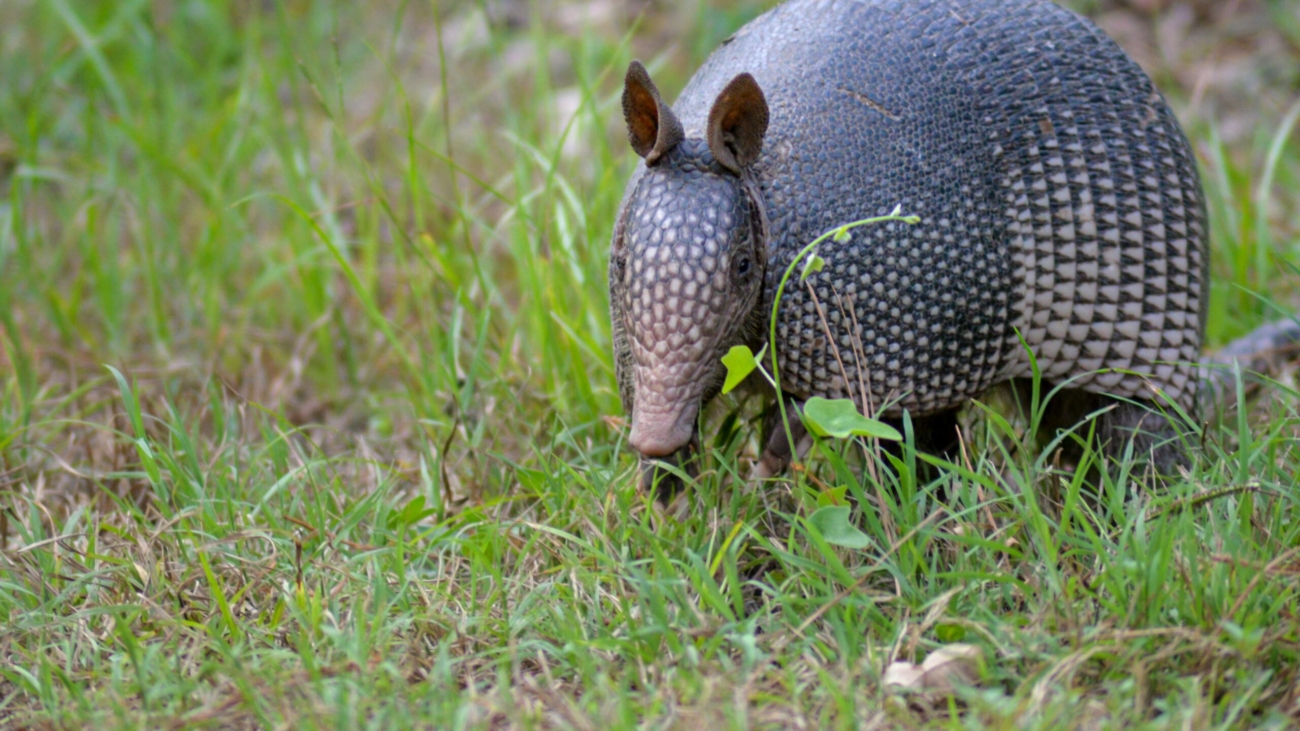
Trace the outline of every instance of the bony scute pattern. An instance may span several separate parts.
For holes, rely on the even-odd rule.
[[[619,237],[657,247],[654,230],[701,231],[695,220],[720,225],[719,210],[744,234],[718,237],[739,246],[755,237],[755,220],[762,219],[763,280],[753,308],[715,317],[716,299],[692,310],[701,338],[680,334],[683,287],[673,290],[675,274],[643,256],[614,308],[643,308],[626,321],[632,348],[616,348],[626,403],[654,399],[656,408],[698,413],[699,403],[683,405],[684,385],[670,394],[641,386],[651,368],[683,367],[698,384],[689,394],[706,400],[720,379],[719,346],[742,342],[763,347],[763,320],[782,274],[808,240],[845,223],[901,209],[921,221],[856,228],[851,239],[820,246],[824,269],[786,288],[777,315],[775,348],[783,389],[796,399],[846,396],[888,417],[908,410],[915,418],[948,411],[1000,382],[1030,374],[1029,347],[1048,381],[1095,393],[1175,405],[1193,412],[1206,292],[1205,211],[1194,159],[1174,117],[1147,76],[1090,22],[1045,0],[791,0],[750,23],[713,52],[670,109],[631,69],[624,94],[631,141],[646,162],[632,182],[619,219]],[[725,309],[742,298],[733,278],[714,280]],[[677,266],[693,275],[707,258],[686,249]]]
[[[1001,184],[1007,192],[1009,232],[1020,292],[1014,324],[1033,347],[1046,377],[1111,394],[1152,399],[1158,387],[1171,402],[1190,410],[1194,402],[1204,295],[1204,211],[1194,161],[1175,119],[1149,81],[1094,28],[1076,18],[1079,40],[1066,52],[1049,40],[1024,46],[1025,64],[1039,63],[1053,70],[1038,103],[1000,118],[986,117],[998,155],[1009,159]],[[988,90],[1010,87],[985,68],[983,82]],[[1007,375],[1028,375],[1028,363],[1013,364]]]
[[[611,266],[611,299],[617,336],[624,344],[626,367],[619,378],[630,378],[634,419],[634,440],[649,450],[671,449],[660,446],[667,440],[681,440],[692,426],[679,405],[712,397],[719,387],[715,366],[738,325],[754,308],[761,279],[761,257],[753,256],[755,241],[752,205],[741,190],[727,180],[727,174],[704,143],[687,140],[662,153],[654,169],[641,176],[629,192]],[[752,291],[748,297],[736,290],[752,279]]]
[[[691,174],[690,166],[700,161],[687,149],[670,152],[670,156],[683,162],[675,171],[687,170],[687,177],[702,178],[691,187],[690,197],[680,195],[685,183],[677,176],[645,175],[633,195],[632,207],[639,212],[624,244],[631,267],[622,305],[628,314],[633,346],[638,361],[656,368],[676,369],[701,366],[699,360],[721,325],[714,313],[720,312],[731,288],[727,268],[732,248],[728,236],[744,214],[732,189],[717,174],[696,166]],[[704,176],[713,176],[713,182],[703,181]]]

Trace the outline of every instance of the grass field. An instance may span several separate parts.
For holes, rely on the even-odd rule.
[[[617,104],[622,72],[634,55],[646,61],[671,99],[711,47],[762,8],[656,2],[189,0],[2,0],[0,25],[0,726],[42,728],[1032,728],[1292,728],[1300,721],[1300,419],[1290,373],[1204,432],[1205,456],[1167,489],[1126,500],[1133,477],[1117,468],[1098,496],[1017,443],[1021,431],[972,413],[967,469],[926,485],[910,477],[856,478],[857,445],[831,444],[791,483],[751,486],[742,479],[756,447],[754,428],[729,416],[754,405],[721,398],[708,468],[682,510],[664,513],[638,492],[610,362],[605,276],[610,228],[631,164]],[[1296,305],[1300,246],[1300,1],[1244,0],[1233,5],[1151,1],[1086,5],[1156,77],[1185,122],[1201,162],[1214,220],[1211,348]],[[885,692],[881,676],[893,660],[916,662],[955,642],[981,652],[977,682],[951,696]],[[850,503],[866,547],[836,546],[806,519],[815,508]]]

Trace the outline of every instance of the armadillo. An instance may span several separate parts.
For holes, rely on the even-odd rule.
[[[682,461],[694,450],[702,406],[717,394],[726,373],[720,357],[736,344],[774,348],[783,392],[796,404],[813,396],[850,399],[886,419],[908,413],[921,439],[940,446],[952,439],[956,409],[997,384],[1031,377],[1034,361],[1047,390],[1060,384],[1062,409],[1083,416],[1109,405],[1095,428],[1107,454],[1120,455],[1128,441],[1166,468],[1185,459],[1170,417],[1194,415],[1208,288],[1206,211],[1194,156],[1175,116],[1146,74],[1091,21],[1045,0],[790,0],[746,25],[716,49],[669,107],[641,63],[632,62],[624,80],[623,109],[632,148],[642,159],[627,187],[613,234],[608,284],[619,395],[632,420],[628,442],[646,460]],[[898,210],[920,219],[858,228],[848,240],[828,241],[817,249],[825,267],[785,288],[771,344],[767,326],[778,281],[804,244],[839,225]],[[780,470],[792,449],[776,429],[762,459]]]

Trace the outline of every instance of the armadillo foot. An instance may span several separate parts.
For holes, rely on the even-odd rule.
[[[1116,408],[1098,417],[1097,437],[1104,455],[1114,460],[1124,459],[1130,442],[1133,457],[1144,464],[1158,477],[1173,477],[1179,468],[1190,465],[1188,437],[1191,432],[1185,427],[1179,428],[1177,415],[1163,413],[1148,403],[1132,403],[1116,400]]]
[[[1123,460],[1129,455],[1157,476],[1166,477],[1176,475],[1178,468],[1189,465],[1189,436],[1191,432],[1171,410],[1162,410],[1154,403],[1139,399],[1123,399],[1076,389],[1062,389],[1045,405],[1038,431],[1039,447],[1045,447],[1063,430],[1072,430],[1074,436],[1061,440],[1058,446],[1064,457],[1077,465],[1083,456],[1084,440],[1089,432],[1088,418],[1095,414],[1094,447],[1108,460]],[[1022,405],[1028,405],[1029,384],[1026,380],[1017,383]],[[1049,393],[1052,387],[1044,382],[1041,393]],[[1095,467],[1091,476],[1094,485],[1098,484]]]
[[[754,466],[750,479],[757,480],[769,479],[781,475],[790,464],[793,454],[788,437],[792,437],[796,445],[797,454],[801,458],[807,454],[812,445],[812,437],[807,431],[800,417],[800,405],[790,399],[787,403],[786,413],[789,419],[789,436],[781,420],[780,409],[772,408],[764,420],[763,431],[765,447],[759,460]]]

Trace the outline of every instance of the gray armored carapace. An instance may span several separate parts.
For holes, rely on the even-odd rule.
[[[784,391],[795,399],[852,397],[863,410],[894,418],[907,409],[928,445],[950,443],[955,409],[991,386],[1030,375],[1029,346],[1047,384],[1066,384],[1060,423],[1113,404],[1098,420],[1097,433],[1109,454],[1121,453],[1129,433],[1146,432],[1133,446],[1166,469],[1184,458],[1165,413],[1194,414],[1207,285],[1205,209],[1193,155],[1175,119],[1151,81],[1107,36],[1086,20],[1045,0],[792,0],[750,23],[714,52],[670,109],[639,62],[626,76],[623,103],[632,148],[644,159],[629,185],[614,231],[610,270],[611,307],[620,392],[631,419],[630,444],[645,458],[680,462],[693,448],[701,406],[717,392],[724,373],[719,357],[738,342],[762,347],[774,286],[800,247],[831,228],[899,208],[921,221],[858,228],[851,241],[820,246],[825,269],[786,289],[779,311],[775,347]],[[779,469],[790,451],[777,434],[764,462]]]

